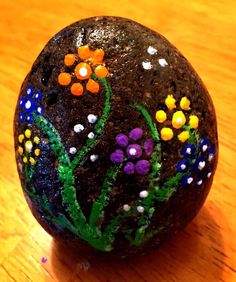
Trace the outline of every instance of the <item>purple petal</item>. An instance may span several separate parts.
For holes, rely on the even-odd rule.
[[[122,150],[118,149],[110,155],[110,158],[113,163],[119,164],[123,162],[124,158],[124,154]]]
[[[121,133],[117,135],[115,139],[116,139],[117,144],[122,147],[126,147],[128,144],[128,137],[124,134]]]
[[[134,129],[130,131],[129,136],[131,139],[135,141],[142,138],[143,134],[143,130],[140,128],[134,128]]]
[[[147,155],[150,156],[152,154],[153,150],[154,143],[152,139],[147,139],[144,144],[144,149]]]
[[[142,149],[140,145],[136,144],[132,144],[127,147],[126,152],[128,157],[133,159],[138,158],[140,158],[142,154]]]
[[[124,167],[124,169],[123,169],[125,173],[129,175],[134,173],[135,169],[135,167],[133,163],[129,162],[128,161]]]
[[[141,175],[145,175],[149,173],[151,166],[149,161],[145,160],[141,160],[137,162],[135,166],[135,169],[137,173]]]

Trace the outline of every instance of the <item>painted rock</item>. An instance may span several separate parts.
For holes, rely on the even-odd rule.
[[[25,197],[33,214],[38,221],[51,235],[70,244],[74,244],[86,252],[109,252],[121,257],[137,253],[142,253],[149,247],[160,244],[183,227],[195,217],[205,200],[211,185],[217,162],[218,149],[216,119],[213,105],[208,93],[198,76],[186,59],[161,35],[137,23],[123,18],[105,17],[97,17],[79,21],[67,27],[54,36],[47,44],[34,63],[21,88],[15,114],[15,145],[17,166]]]

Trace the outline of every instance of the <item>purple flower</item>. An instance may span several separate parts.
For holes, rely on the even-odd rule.
[[[149,173],[151,166],[149,161],[145,160],[140,160],[136,163],[135,168],[135,170],[138,174],[143,175],[145,175]]]
[[[123,169],[125,173],[129,175],[134,173],[135,171],[135,165],[131,162],[127,162],[124,167],[124,169]]]
[[[115,139],[116,139],[117,144],[122,147],[126,147],[127,146],[129,141],[128,142],[128,137],[124,134],[121,133],[117,135]]]
[[[143,130],[140,128],[134,128],[134,129],[130,131],[129,136],[129,138],[135,141],[136,141],[142,138],[143,134]]]
[[[124,154],[122,150],[118,149],[113,153],[111,154],[110,158],[113,163],[119,164],[123,162],[124,160]]]
[[[152,139],[147,139],[144,143],[144,149],[147,155],[147,156],[151,156],[151,155],[153,151],[154,143]]]
[[[132,144],[128,146],[126,150],[126,152],[128,157],[133,159],[140,158],[142,154],[142,149],[140,145],[136,144]]]

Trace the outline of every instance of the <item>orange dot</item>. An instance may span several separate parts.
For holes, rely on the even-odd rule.
[[[71,75],[68,73],[63,72],[59,74],[58,79],[59,84],[65,86],[69,85],[71,81]]]
[[[100,65],[96,67],[95,70],[95,74],[100,78],[104,78],[108,75],[108,71],[106,67],[102,65]]]
[[[96,49],[94,52],[93,56],[93,60],[92,60],[94,65],[100,64],[103,63],[104,56],[105,54],[103,50],[101,49]]]
[[[86,89],[92,93],[96,94],[97,93],[98,93],[100,88],[99,83],[98,83],[92,79],[89,79],[87,84],[86,85]]]
[[[75,74],[78,79],[85,80],[89,78],[92,73],[92,69],[91,68],[89,65],[90,64],[84,63],[79,63],[75,68]]]
[[[76,96],[81,96],[83,94],[83,90],[84,90],[82,85],[80,84],[82,83],[74,83],[73,85],[72,83],[71,89],[71,93]]]
[[[89,59],[92,55],[93,52],[90,49],[88,45],[83,45],[85,46],[80,46],[78,49],[78,55],[80,59],[85,60]]]
[[[76,59],[75,55],[73,54],[67,54],[66,56],[65,54],[64,62],[66,66],[72,66],[74,63]]]

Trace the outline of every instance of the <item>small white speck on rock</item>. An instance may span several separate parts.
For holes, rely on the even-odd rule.
[[[151,46],[149,46],[147,50],[147,52],[151,55],[155,55],[157,53],[157,49]]]
[[[160,66],[164,67],[168,65],[167,61],[164,59],[162,58],[158,60],[158,61],[160,65]]]
[[[124,204],[123,207],[124,212],[125,211],[129,211],[131,207],[127,204]]]
[[[91,162],[95,162],[98,158],[98,157],[99,156],[94,154],[90,156],[90,158]]]
[[[139,213],[143,213],[144,211],[144,207],[142,206],[137,206],[137,210]]]
[[[145,70],[149,70],[152,69],[152,66],[151,62],[145,61],[141,63],[143,64],[142,65]]]
[[[81,124],[76,124],[74,127],[74,132],[79,133],[83,131],[84,130],[84,126]]]
[[[93,114],[89,114],[87,117],[89,123],[94,124],[97,120],[97,116]]]
[[[140,198],[146,198],[148,195],[149,194],[148,191],[144,190],[140,192],[139,195]]]
[[[70,154],[75,154],[77,151],[78,150],[74,147],[71,147],[69,150]]]
[[[93,139],[95,136],[96,135],[92,132],[91,131],[88,135],[89,140],[90,139]]]

